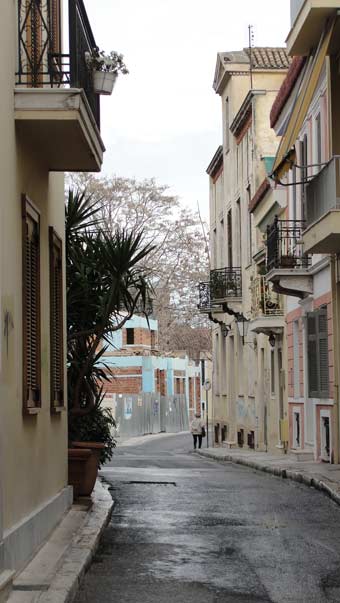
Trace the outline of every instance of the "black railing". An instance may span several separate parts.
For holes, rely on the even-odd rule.
[[[93,92],[92,75],[86,64],[86,52],[91,53],[96,46],[95,41],[83,2],[83,0],[69,0],[69,54],[60,53],[61,44],[60,24],[61,14],[57,14],[59,3],[49,0],[18,0],[18,66],[16,74],[16,85],[35,88],[50,87],[69,87],[83,89],[98,127],[100,127],[100,103],[99,96]]]
[[[304,221],[298,220],[280,220],[275,216],[273,223],[267,226],[267,238],[266,242],[267,248],[267,272],[273,269],[305,269],[310,265],[311,259],[309,255],[304,253],[302,237],[302,233],[305,227]]]
[[[241,268],[223,268],[210,271],[210,279],[211,297],[213,301],[218,301],[229,298],[240,298],[242,295],[242,279]]]
[[[198,308],[203,311],[210,311],[211,309],[210,285],[210,282],[200,282],[198,286],[198,290],[199,298]]]
[[[223,268],[210,271],[210,280],[207,282],[201,282],[198,287],[199,293],[199,302],[198,307],[202,310],[206,310],[210,309],[214,306],[221,304],[231,298],[241,298],[242,294],[242,277],[241,268]]]

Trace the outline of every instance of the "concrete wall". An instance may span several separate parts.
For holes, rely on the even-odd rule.
[[[9,553],[9,544],[16,530],[18,547],[24,540],[26,520],[31,522],[31,541],[24,546],[27,554],[31,554],[30,545],[34,548],[60,518],[60,513],[48,517],[47,521],[39,522],[39,513],[57,497],[66,502],[55,506],[63,513],[69,501],[65,495],[67,491],[67,423],[66,412],[52,417],[50,412],[49,317],[49,273],[48,228],[51,224],[62,237],[64,229],[64,206],[63,175],[49,174],[44,165],[43,155],[29,147],[26,141],[16,136],[14,118],[13,90],[15,81],[16,37],[16,3],[11,0],[3,0],[1,8],[0,31],[0,46],[3,66],[0,71],[1,107],[0,118],[0,174],[1,186],[0,211],[0,301],[1,305],[0,322],[0,423],[1,465],[0,481],[2,488],[0,507],[0,537],[3,523],[6,559],[15,567],[23,563],[23,558]],[[42,408],[36,416],[22,416],[22,236],[21,193],[26,193],[33,201],[41,213],[41,312]],[[6,315],[8,328],[3,330]]]

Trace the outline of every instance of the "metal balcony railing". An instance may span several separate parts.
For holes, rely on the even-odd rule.
[[[90,52],[97,47],[87,15],[83,0],[69,0],[69,54],[61,54],[61,23],[60,3],[55,0],[18,0],[18,60],[16,76],[16,85],[25,87],[38,88],[48,87],[52,88],[69,87],[83,89],[98,127],[100,127],[100,105],[99,96],[93,92],[92,75],[86,64],[85,53]]]
[[[251,292],[252,314],[255,318],[263,316],[279,316],[283,314],[283,310],[282,301],[280,295],[276,293],[272,290],[272,285],[266,281],[265,276],[260,275],[252,279],[251,286]]]
[[[308,227],[332,209],[340,209],[340,156],[334,156],[308,184],[306,188],[306,212],[307,214],[306,227]]]
[[[272,224],[267,226],[267,238],[266,242],[267,248],[267,272],[273,269],[307,269],[311,262],[311,257],[304,253],[302,237],[302,233],[305,228],[305,222],[300,220],[279,220],[277,215]]]
[[[242,295],[242,279],[241,268],[223,268],[219,269],[211,270],[210,274],[210,278],[211,300],[217,302],[229,298],[240,298]]]
[[[242,277],[241,268],[223,268],[210,271],[210,280],[207,282],[201,282],[198,287],[199,291],[199,303],[198,305],[201,310],[208,310],[214,306],[222,303],[230,298],[241,298],[242,294]]]
[[[198,286],[198,290],[199,298],[198,308],[203,311],[207,311],[211,310],[210,284],[210,282],[200,282]]]

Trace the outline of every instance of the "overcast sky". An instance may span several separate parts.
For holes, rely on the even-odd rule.
[[[133,0],[84,0],[98,46],[105,51],[117,50],[123,54],[131,74],[119,77],[111,97],[102,97],[102,134],[106,147],[103,172],[140,179],[154,177],[159,183],[170,185],[172,193],[177,194],[185,204],[194,207],[198,200],[205,215],[208,211],[208,182],[205,170],[221,140],[221,116],[220,99],[212,89],[217,52],[241,49],[248,44],[248,24],[254,25],[254,41],[256,46],[282,46],[289,31],[289,0]]]

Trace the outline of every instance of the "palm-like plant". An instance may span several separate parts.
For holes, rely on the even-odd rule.
[[[65,216],[66,244],[67,316],[68,391],[70,419],[83,415],[87,415],[97,409],[103,396],[102,392],[104,380],[109,378],[110,371],[102,359],[112,332],[122,328],[124,324],[133,314],[137,306],[142,309],[146,307],[150,299],[151,287],[148,281],[148,275],[142,267],[142,260],[154,249],[151,245],[143,243],[143,233],[139,231],[116,230],[112,232],[103,230],[101,221],[98,217],[101,209],[97,201],[85,193],[69,191]]]

